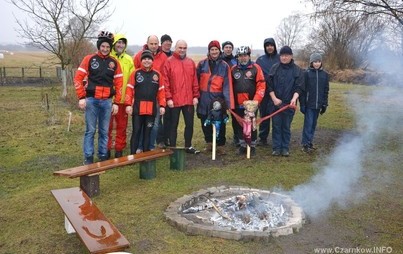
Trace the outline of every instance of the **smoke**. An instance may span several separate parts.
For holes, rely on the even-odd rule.
[[[394,157],[400,158],[402,150],[402,134],[403,118],[402,87],[379,87],[370,87],[371,93],[366,89],[358,89],[348,96],[349,108],[354,111],[356,122],[356,127],[354,131],[344,136],[333,151],[326,159],[326,166],[321,169],[318,174],[313,177],[310,182],[297,186],[288,194],[299,204],[308,215],[315,216],[322,214],[330,207],[336,204],[342,207],[349,203],[362,200],[370,191],[381,187],[383,181],[387,180],[387,168],[384,167],[384,163]],[[383,180],[377,177],[383,175]]]

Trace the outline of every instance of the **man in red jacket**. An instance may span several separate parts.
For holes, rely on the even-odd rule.
[[[178,40],[175,46],[175,50],[172,56],[166,60],[163,70],[163,76],[165,80],[165,93],[167,104],[171,111],[170,136],[169,134],[170,146],[175,147],[176,145],[178,124],[181,111],[184,117],[185,127],[184,135],[185,141],[186,152],[192,154],[197,154],[201,152],[193,147],[192,146],[193,127],[195,106],[198,104],[199,92],[199,86],[196,73],[196,66],[194,61],[186,56],[187,50],[187,43],[183,40]]]

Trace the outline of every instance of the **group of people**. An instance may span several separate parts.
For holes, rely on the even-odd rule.
[[[245,105],[259,105],[258,109],[261,117],[267,116],[287,105],[296,106],[300,100],[300,110],[305,116],[302,141],[303,152],[310,152],[313,148],[313,139],[319,114],[325,113],[328,102],[329,82],[328,74],[323,70],[321,54],[316,53],[312,54],[308,70],[304,71],[294,63],[292,48],[283,45],[278,54],[275,41],[272,37],[264,40],[264,54],[254,62],[251,58],[251,49],[248,45],[238,47],[234,56],[234,45],[230,40],[221,44],[216,40],[212,40],[207,46],[207,57],[197,64],[187,56],[187,42],[179,39],[171,52],[172,40],[169,35],[161,35],[161,40],[155,35],[149,36],[143,48],[132,57],[126,53],[128,42],[124,35],[101,32],[98,37],[97,52],[86,56],[81,63],[74,78],[74,84],[81,109],[85,109],[85,119],[86,127],[83,144],[84,164],[94,163],[94,138],[98,124],[98,159],[102,161],[111,158],[111,151],[115,149],[115,158],[121,157],[126,146],[128,117],[132,117],[132,134],[130,140],[130,154],[153,150],[157,145],[161,147],[177,147],[177,130],[182,113],[185,125],[184,134],[185,151],[193,155],[201,152],[192,146],[195,110],[200,122],[206,145],[205,150],[211,152],[213,140],[217,140],[217,154],[225,154],[226,134],[226,124],[229,119],[229,109],[232,114],[233,142],[238,148],[238,154],[246,154],[247,146],[251,146],[251,155],[256,154],[256,144],[266,145],[270,130],[270,119],[263,121],[259,129],[251,128],[249,137],[245,137],[245,126],[235,119],[255,114]],[[289,147],[291,135],[291,123],[296,110],[294,106],[272,117],[272,156],[289,156]],[[217,132],[215,137],[213,129]]]

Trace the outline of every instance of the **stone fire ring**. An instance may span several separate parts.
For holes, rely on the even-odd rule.
[[[270,237],[275,237],[297,233],[305,222],[305,215],[302,210],[290,197],[286,195],[259,189],[249,188],[234,186],[221,186],[219,187],[213,187],[195,192],[190,195],[186,195],[171,203],[167,208],[164,214],[169,224],[186,233],[189,235],[200,235],[223,238],[225,239],[250,241],[266,239]],[[225,195],[226,192],[236,195],[245,192],[256,192],[266,194],[274,195],[278,198],[280,198],[282,203],[289,214],[289,218],[284,226],[274,227],[263,231],[249,230],[236,230],[226,227],[196,223],[184,217],[182,212],[183,210],[192,206],[198,202],[202,196],[209,195],[212,197],[221,195]]]

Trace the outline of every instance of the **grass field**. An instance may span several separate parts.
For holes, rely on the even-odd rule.
[[[384,246],[393,248],[393,253],[402,253],[402,156],[402,128],[382,134],[386,136],[363,156],[363,175],[353,184],[368,190],[367,195],[363,195],[360,202],[350,201],[343,205],[332,204],[317,217],[310,217],[300,232],[294,235],[255,242],[241,242],[201,236],[189,236],[166,223],[163,213],[169,203],[182,196],[204,188],[225,185],[236,185],[273,190],[279,189],[290,190],[299,185],[306,183],[328,163],[328,156],[339,143],[344,134],[354,135],[360,132],[350,105],[345,99],[355,93],[364,98],[375,88],[331,83],[330,108],[320,119],[315,144],[319,147],[313,155],[301,153],[299,144],[302,125],[302,114],[296,113],[292,128],[291,158],[274,158],[270,155],[271,147],[258,147],[257,156],[251,161],[236,155],[236,149],[228,141],[227,148],[228,155],[220,157],[214,162],[209,159],[210,155],[187,156],[186,171],[170,171],[168,158],[157,162],[157,177],[152,180],[139,180],[138,164],[109,171],[101,176],[101,195],[93,198],[97,205],[131,243],[130,253],[314,253],[314,248],[358,248]],[[54,171],[82,164],[82,141],[84,126],[83,113],[60,99],[60,87],[0,87],[0,229],[0,253],[87,253],[77,236],[65,234],[63,213],[49,191],[55,189],[79,186],[79,180],[52,176]],[[196,118],[194,141],[195,147],[202,148],[203,142],[199,122]],[[73,113],[70,132],[67,128],[69,111]],[[49,99],[49,111],[44,100],[46,95]],[[228,137],[233,137],[229,126]],[[177,140],[182,140],[180,133]]]

